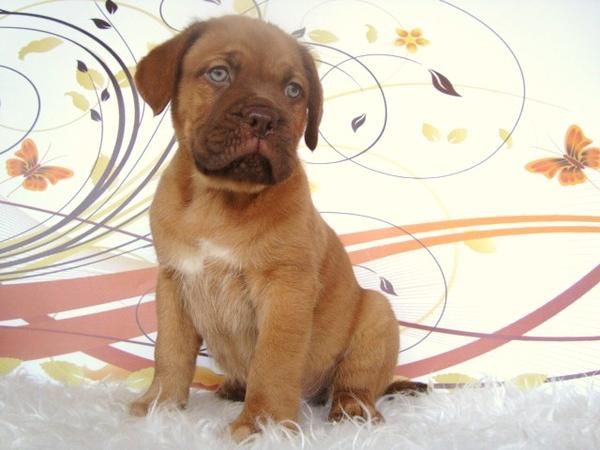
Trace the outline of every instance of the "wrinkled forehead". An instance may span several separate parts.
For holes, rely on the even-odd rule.
[[[199,71],[218,61],[225,62],[237,69],[253,69],[258,72],[266,73],[275,71],[279,73],[287,71],[303,75],[303,66],[299,46],[295,39],[276,27],[269,24],[247,19],[230,17],[226,20],[220,19],[210,21],[206,31],[190,47],[184,59],[184,71]]]

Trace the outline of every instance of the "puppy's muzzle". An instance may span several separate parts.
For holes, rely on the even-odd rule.
[[[261,103],[247,105],[235,105],[229,109],[214,127],[204,143],[198,146],[198,150],[194,155],[197,168],[202,172],[208,175],[228,178],[234,180],[251,182],[269,185],[276,183],[288,175],[289,169],[281,150],[282,139],[286,140],[281,113],[274,108]]]

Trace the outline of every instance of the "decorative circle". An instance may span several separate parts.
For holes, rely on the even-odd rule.
[[[346,212],[322,211],[322,216],[333,215],[342,216],[346,218],[360,219],[361,224],[356,227],[362,230],[373,230],[364,226],[364,219],[391,227],[396,229],[420,246],[423,252],[402,253],[408,259],[404,265],[395,260],[389,260],[399,255],[386,256],[369,261],[370,265],[363,264],[355,265],[356,276],[363,287],[381,291],[387,296],[395,311],[403,320],[420,323],[432,316],[429,327],[435,328],[443,318],[448,303],[448,289],[446,277],[440,263],[430,250],[415,236],[404,228],[382,219],[362,214]],[[411,329],[409,339],[411,343],[401,348],[400,353],[407,351],[417,346],[429,337],[434,332],[430,330],[417,330]],[[403,277],[410,271],[411,276],[410,280]],[[369,237],[360,243],[367,246]],[[407,268],[405,273],[401,273],[400,266]],[[432,273],[436,281],[431,281]],[[414,301],[415,297],[424,300]],[[349,253],[352,254],[353,250],[349,248]]]

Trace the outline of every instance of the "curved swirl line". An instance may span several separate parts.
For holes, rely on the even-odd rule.
[[[5,65],[0,65],[0,67],[11,71],[24,78],[32,87],[35,93],[37,101],[37,109],[35,117],[30,127],[21,138],[17,140],[17,142],[4,149],[0,151],[0,156],[9,151],[20,143],[33,129],[37,123],[41,112],[41,98],[38,90],[33,82],[27,76],[20,72],[15,69]]]
[[[134,144],[137,133],[139,114],[139,100],[136,93],[132,89],[134,106],[134,128],[133,137],[126,149],[124,158],[109,180],[105,180],[108,176],[106,170],[103,174],[84,202],[83,202],[70,213],[68,217],[60,221],[47,229],[43,234],[49,234],[70,222],[70,217],[76,217],[87,207],[88,203],[99,196],[110,185],[131,152]],[[124,63],[116,53],[105,43],[89,32],[81,28],[60,19],[55,18],[38,14],[18,12],[11,12],[4,10],[0,10],[0,13],[20,16],[37,18],[54,22],[71,28],[87,36],[96,42],[112,55],[123,69],[130,83],[132,81]],[[114,87],[119,85],[118,84],[112,73],[102,59],[88,50],[86,47],[74,40],[61,36],[78,46],[88,53],[102,66]],[[120,120],[117,134],[115,148],[119,148],[123,140],[124,130],[124,123]],[[5,247],[0,252],[10,251],[18,246],[33,242],[40,237],[34,236],[25,241],[15,245]],[[115,93],[120,112],[124,107],[123,97],[120,90],[115,87]],[[117,152],[112,152],[112,157],[108,164],[112,167],[114,165]],[[9,263],[0,263],[0,267],[14,264],[14,261]],[[66,242],[63,246],[69,245]],[[47,32],[51,34],[55,33]]]

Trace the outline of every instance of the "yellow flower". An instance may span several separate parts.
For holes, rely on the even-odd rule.
[[[397,27],[396,32],[399,37],[395,40],[395,45],[400,46],[406,46],[408,53],[416,53],[418,46],[423,46],[428,45],[430,41],[422,37],[422,32],[420,28],[415,28],[409,31]]]

